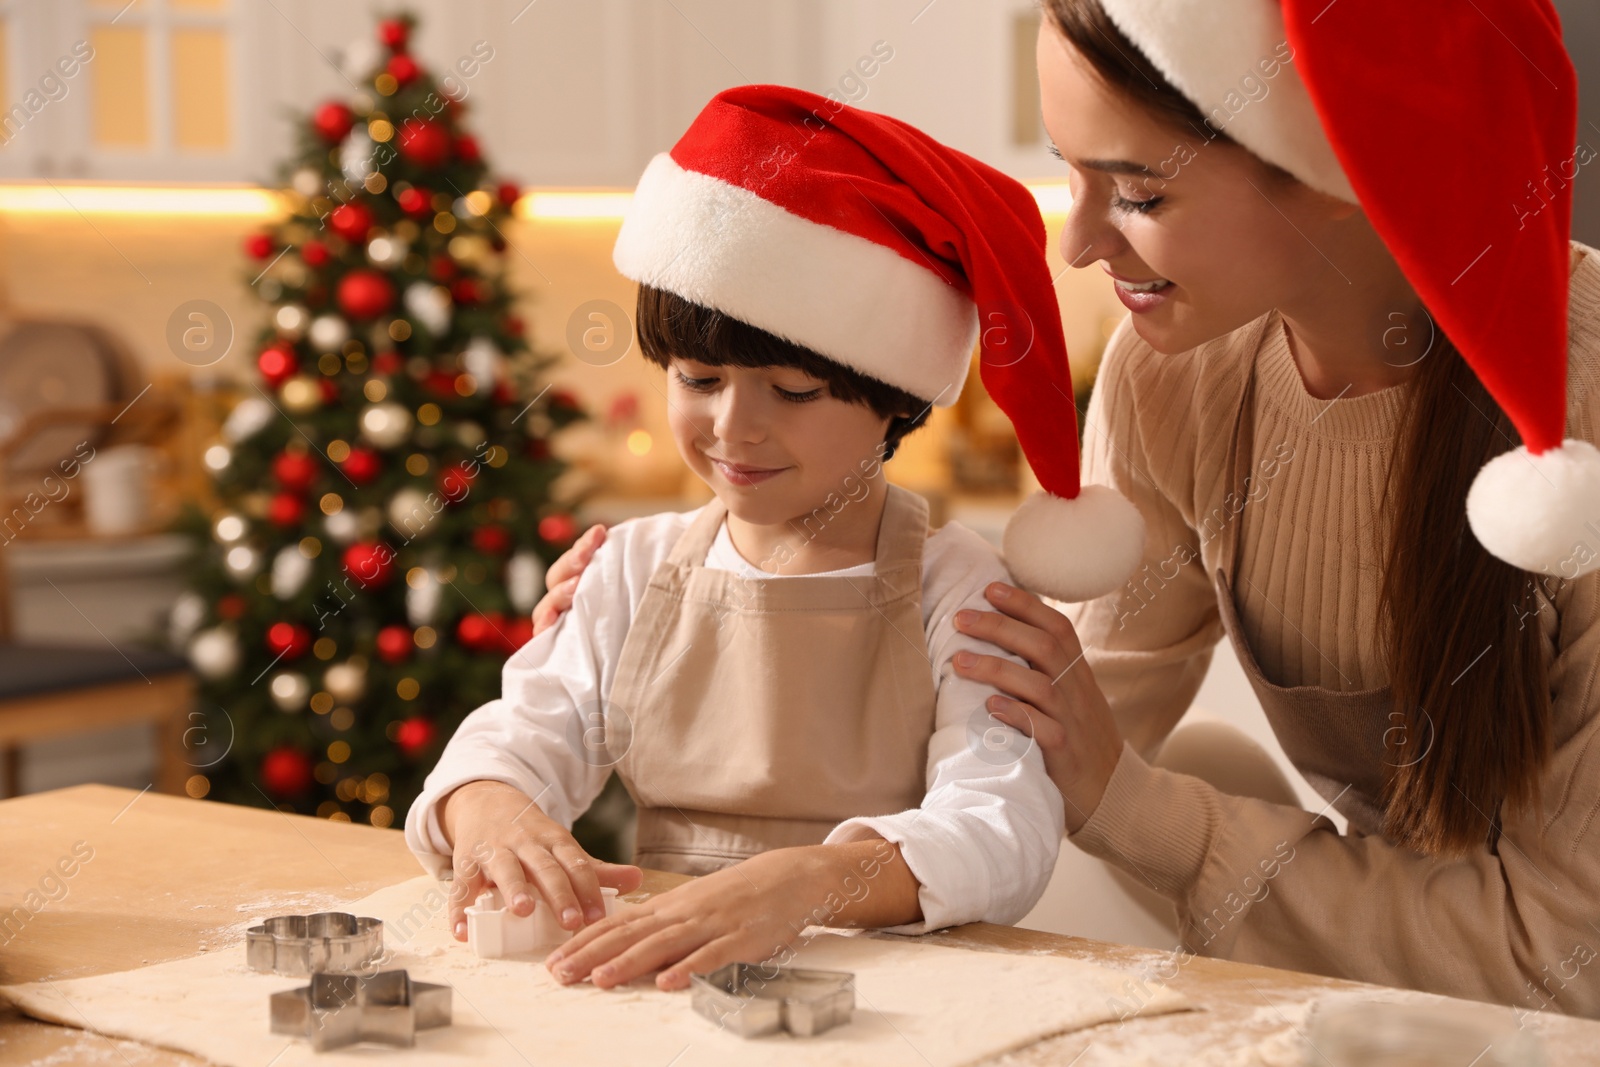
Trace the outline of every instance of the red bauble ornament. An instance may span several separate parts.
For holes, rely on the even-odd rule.
[[[371,365],[373,372],[382,375],[391,375],[396,373],[402,368],[403,362],[399,354],[390,348],[374,355]]]
[[[296,493],[303,493],[309,488],[315,477],[317,470],[317,463],[308,453],[298,452],[283,452],[276,456],[271,464],[274,478],[284,490]]]
[[[513,207],[521,195],[520,187],[515,183],[507,181],[499,184],[496,190],[497,197],[502,206],[509,210]]]
[[[409,25],[405,21],[398,19],[386,19],[379,23],[377,33],[379,41],[390,49],[398,51],[404,49],[407,45],[410,29]]]
[[[395,297],[394,286],[386,274],[370,269],[362,268],[350,272],[339,282],[336,292],[336,300],[341,310],[350,317],[361,320],[370,320],[387,312],[393,305]]]
[[[437,281],[443,282],[449,280],[455,276],[457,269],[455,261],[448,255],[440,253],[432,257],[429,266],[430,275]]]
[[[409,215],[420,218],[432,214],[432,197],[426,190],[415,187],[410,187],[398,193],[396,199],[401,209]]]
[[[263,350],[258,356],[258,368],[264,379],[275,388],[299,371],[299,362],[293,351],[286,346],[274,345]]]
[[[269,793],[281,799],[302,794],[311,787],[313,780],[313,765],[310,756],[301,749],[286,745],[270,750],[263,759],[259,771],[262,786]]]
[[[501,648],[500,624],[503,620],[495,615],[488,615],[473,613],[463,617],[457,625],[457,640],[465,647],[475,652]]]
[[[275,525],[281,527],[291,527],[300,523],[303,519],[305,511],[305,503],[299,496],[286,492],[273,495],[268,507],[268,519]]]
[[[308,266],[314,268],[319,268],[326,265],[330,259],[330,255],[325,245],[315,240],[308,240],[300,247],[300,254],[303,262]]]
[[[538,535],[547,542],[556,545],[565,545],[575,540],[577,533],[577,524],[571,515],[558,513],[543,517],[538,524]]]
[[[414,646],[413,632],[405,625],[393,624],[380,629],[376,636],[376,651],[379,657],[389,664],[396,664],[403,662],[410,656]]]
[[[441,398],[452,399],[456,397],[455,385],[456,375],[438,368],[428,372],[423,380],[424,386]]]
[[[396,732],[395,739],[397,745],[406,756],[414,758],[425,753],[433,743],[436,736],[436,728],[431,720],[421,716],[414,716],[401,722]]]
[[[562,408],[570,410],[579,410],[580,402],[574,393],[565,389],[555,389],[550,392],[549,406],[556,408]]]
[[[466,163],[475,163],[481,161],[481,151],[476,138],[470,135],[463,134],[456,138],[454,144],[454,151],[457,158]]]
[[[328,218],[329,226],[336,234],[352,242],[364,241],[367,233],[373,226],[373,217],[371,211],[365,204],[358,202],[348,202],[340,205],[331,212]]]
[[[348,106],[340,102],[335,101],[322,104],[314,113],[312,124],[317,133],[325,142],[336,143],[343,140],[353,128],[355,119],[354,114]]]
[[[397,139],[400,153],[409,161],[425,168],[436,168],[449,158],[451,147],[450,136],[440,123],[425,119],[408,119],[402,125]]]
[[[340,466],[345,475],[358,486],[368,484],[377,477],[381,470],[382,464],[378,452],[362,447],[351,448],[345,460]]]
[[[260,260],[268,259],[273,253],[274,243],[271,235],[264,233],[257,233],[248,236],[243,243],[246,254],[255,259]]]
[[[463,277],[456,280],[451,287],[452,298],[455,303],[463,305],[475,305],[482,299],[482,291],[477,281],[470,277]]]
[[[286,660],[295,660],[304,655],[311,647],[311,636],[309,630],[301,624],[284,622],[279,622],[272,625],[267,631],[266,640],[267,646],[274,656]]]
[[[474,529],[471,535],[471,542],[476,549],[487,554],[502,554],[510,548],[512,541],[509,529],[502,524],[491,524]]]
[[[386,67],[387,71],[401,87],[408,85],[418,77],[420,69],[416,61],[406,54],[397,54],[390,59]]]
[[[440,469],[438,484],[439,491],[449,504],[455,504],[465,499],[478,473],[472,464],[462,462]]]
[[[321,378],[319,382],[319,391],[324,404],[335,404],[339,398],[338,388],[332,378]]]
[[[505,650],[508,654],[513,653],[533,639],[533,624],[531,618],[525,617],[520,617],[508,621],[504,629],[505,641]]]
[[[242,596],[236,593],[228,593],[219,598],[216,605],[216,613],[220,618],[228,620],[236,620],[242,617],[247,607],[246,602]]]
[[[525,325],[523,321],[519,316],[512,315],[506,316],[502,323],[503,327],[508,334],[517,337],[523,336],[525,329]]]
[[[512,403],[514,396],[510,386],[505,380],[496,381],[492,394],[494,402],[501,405],[506,405]]]
[[[551,451],[547,442],[541,438],[530,438],[527,447],[527,453],[531,459],[544,460],[550,458]]]
[[[395,554],[389,547],[381,542],[357,542],[346,549],[342,558],[344,568],[364,589],[377,589],[387,584],[393,578]]]

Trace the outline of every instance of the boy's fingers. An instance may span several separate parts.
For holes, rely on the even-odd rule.
[[[500,892],[506,906],[519,915],[525,916],[531,914],[535,899],[533,887],[529,884],[523,864],[517,855],[509,849],[496,849],[484,865],[488,878]]]
[[[574,892],[585,923],[592,923],[605,917],[604,905],[595,862],[579,845],[574,842],[554,846],[551,851],[565,870],[570,884]]]
[[[561,927],[570,930],[575,929],[583,924],[582,912],[566,869],[545,847],[535,846],[522,858],[547,906],[551,907]],[[532,914],[530,909],[515,909],[518,915]]]
[[[656,980],[657,987],[666,991],[680,990],[688,987],[691,974],[708,974],[730,963],[743,961],[738,942],[734,936],[728,935],[712,941],[700,947],[659,974]]]
[[[572,578],[548,589],[536,606],[533,615],[534,636],[536,636],[554,624],[562,614],[571,608],[578,579]]]
[[[457,867],[449,895],[449,928],[453,936],[458,940],[465,940],[466,934],[464,908],[475,900],[484,887],[484,879],[481,866],[469,858],[470,868]]]
[[[598,881],[601,886],[615,889],[621,894],[631,893],[639,889],[643,880],[643,870],[638,866],[618,864],[600,861],[595,866]]]

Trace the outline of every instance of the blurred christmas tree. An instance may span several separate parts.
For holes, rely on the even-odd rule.
[[[535,378],[552,360],[531,352],[504,278],[504,225],[519,194],[516,185],[492,180],[477,143],[462,126],[463,106],[447,97],[407,49],[414,22],[409,16],[381,21],[372,68],[352,101],[325,103],[299,123],[301,150],[284,168],[290,217],[246,241],[254,286],[272,308],[256,356],[261,380],[227,417],[221,441],[206,452],[219,504],[209,516],[193,510],[182,523],[200,547],[191,590],[174,608],[171,627],[202,678],[201,729],[191,730],[189,794],[388,826],[401,819],[446,740],[467,712],[500,695],[500,671],[508,655],[530,637],[529,612],[542,588],[544,568],[578,533],[568,502],[551,495],[565,465],[550,452],[548,437],[584,414],[569,393],[539,388]]]

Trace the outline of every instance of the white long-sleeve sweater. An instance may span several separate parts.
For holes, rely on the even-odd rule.
[[[920,807],[891,815],[846,820],[829,833],[826,844],[879,836],[897,844],[919,883],[922,922],[892,928],[895,932],[918,933],[967,922],[1015,923],[1042,895],[1053,869],[1065,825],[1060,794],[1048,778],[1037,748],[1015,734],[1020,759],[997,757],[992,730],[1009,730],[986,716],[985,701],[995,690],[956,675],[949,661],[961,649],[1003,654],[955,630],[952,616],[963,607],[992,610],[982,593],[989,581],[1011,581],[995,550],[974,532],[951,522],[931,534],[924,545],[922,612],[936,695],[936,721],[928,752],[926,793]],[[503,670],[503,696],[470,713],[449,743],[406,818],[406,841],[426,869],[441,879],[451,870],[450,850],[438,826],[439,799],[464,782],[487,779],[508,783],[536,800],[545,813],[567,828],[596,799],[612,771],[576,757],[566,738],[577,710],[609,695],[626,635],[652,574],[699,511],[633,519],[614,526],[577,585],[571,611],[512,656]],[[734,550],[724,522],[704,564],[754,579],[787,580],[754,568]],[[828,574],[848,576],[871,575],[871,562]]]

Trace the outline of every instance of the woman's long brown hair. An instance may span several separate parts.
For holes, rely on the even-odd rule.
[[[1465,497],[1475,474],[1487,460],[1520,444],[1516,431],[1448,339],[1438,334],[1407,384],[1401,435],[1391,456],[1383,502],[1390,519],[1378,612],[1394,707],[1389,722],[1374,724],[1385,740],[1384,832],[1391,840],[1425,854],[1458,855],[1482,849],[1498,830],[1502,804],[1515,811],[1539,805],[1539,776],[1551,757],[1552,711],[1537,588],[1533,576],[1488,554],[1466,523]],[[1168,81],[1110,20],[1097,0],[1043,0],[1047,17],[1107,85],[1146,107],[1162,122],[1208,140],[1231,141]]]

